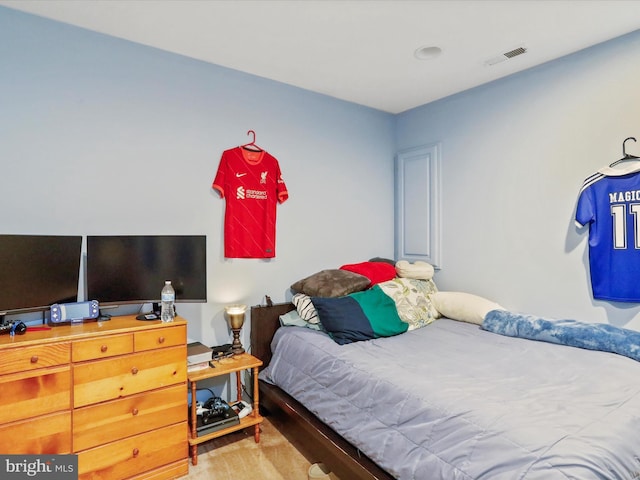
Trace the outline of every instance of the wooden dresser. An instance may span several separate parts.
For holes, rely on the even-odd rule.
[[[137,321],[134,316],[122,316],[103,322],[88,322],[83,324],[54,326],[49,330],[29,332],[13,337],[0,335],[0,454],[16,454],[77,453],[79,479],[106,478],[113,480],[128,478],[152,478],[156,480],[180,477],[188,473],[186,357],[186,322],[178,317],[173,323]]]

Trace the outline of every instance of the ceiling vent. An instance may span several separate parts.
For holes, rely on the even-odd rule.
[[[515,57],[523,54],[527,52],[527,48],[522,46],[521,46],[499,55],[489,59],[489,60],[485,61],[485,65],[493,65]]]

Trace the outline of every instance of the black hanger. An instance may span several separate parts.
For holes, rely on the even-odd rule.
[[[255,143],[256,137],[255,131],[251,130],[247,131],[247,135],[253,135],[253,140],[249,143],[242,145],[242,148],[253,151],[257,151],[259,152],[264,150]]]
[[[617,164],[626,160],[631,160],[640,158],[640,157],[630,154],[626,153],[626,145],[625,145],[628,140],[632,140],[636,143],[636,138],[632,137],[627,137],[623,142],[623,157],[620,159],[610,164],[609,166],[612,167]]]

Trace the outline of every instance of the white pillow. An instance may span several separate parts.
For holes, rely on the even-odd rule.
[[[451,319],[480,325],[489,311],[498,309],[505,310],[500,305],[482,297],[464,292],[444,291],[438,291],[430,297],[437,311],[443,316]]]
[[[405,260],[401,260],[396,263],[395,267],[397,275],[400,277],[413,279],[428,280],[432,279],[434,275],[434,266],[423,261],[415,261],[413,264]]]

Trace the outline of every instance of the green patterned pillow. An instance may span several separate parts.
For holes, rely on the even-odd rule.
[[[404,278],[396,278],[392,280],[378,284],[385,293],[394,300],[399,317],[405,322],[409,324],[409,330],[420,328],[429,324],[441,316],[434,306],[431,300],[431,295],[437,292],[437,288],[433,280],[424,280]]]

